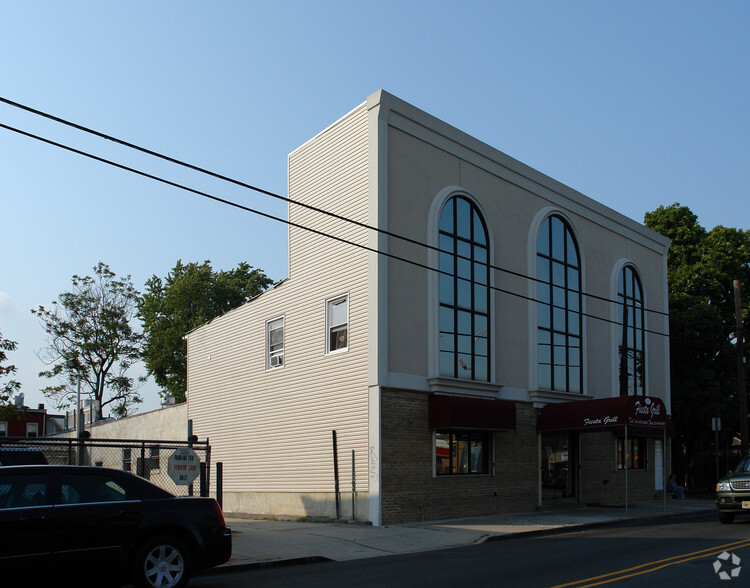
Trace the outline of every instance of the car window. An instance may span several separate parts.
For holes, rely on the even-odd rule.
[[[10,474],[0,476],[0,509],[19,508],[47,505],[48,474]]]
[[[737,466],[734,471],[736,473],[745,473],[750,471],[750,457],[744,457]]]
[[[73,473],[61,475],[61,504],[75,504],[101,502],[112,502],[130,500],[134,498],[131,491],[118,481],[106,475],[98,474],[86,474]]]

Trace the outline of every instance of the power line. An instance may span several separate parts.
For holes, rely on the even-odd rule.
[[[215,178],[268,196],[366,229],[421,247],[441,253],[446,253],[438,247],[418,241],[409,237],[367,224],[306,203],[300,202],[244,182],[166,155],[104,133],[0,96],[0,102],[84,132],[180,166]],[[488,264],[488,268],[511,275],[546,285],[547,281],[502,267]],[[620,304],[619,300],[615,300],[594,294],[581,291],[581,295],[610,304]],[[643,311],[668,317],[668,312],[643,307]],[[471,261],[468,257],[455,253],[457,257]]]
[[[44,143],[111,166],[194,194],[248,212],[346,244],[354,246],[363,250],[393,259],[453,278],[453,274],[391,253],[382,251],[285,219],[249,207],[167,179],[87,152],[35,134],[1,123],[1,128]],[[488,289],[563,310],[568,309],[546,302],[540,301],[531,297],[494,286],[488,285]],[[581,311],[577,311],[583,316],[609,323],[619,325],[619,322]],[[645,332],[656,335],[669,337],[668,333],[663,333],[643,328]]]

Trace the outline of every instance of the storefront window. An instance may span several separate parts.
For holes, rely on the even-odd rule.
[[[627,469],[645,469],[647,458],[647,440],[644,438],[627,438]],[[620,437],[617,441],[617,470],[625,470],[625,437]]]
[[[435,436],[436,475],[485,474],[489,473],[489,456],[491,449],[492,432],[466,431],[437,431]]]

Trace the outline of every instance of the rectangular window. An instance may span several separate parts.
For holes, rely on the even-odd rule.
[[[627,439],[627,469],[646,469],[647,465],[647,438],[636,437]],[[625,456],[624,452],[625,444],[624,436],[617,439],[617,470],[625,470]]]
[[[266,370],[283,367],[284,363],[284,317],[266,322],[267,355],[266,360]]]
[[[326,353],[332,353],[346,351],[348,348],[348,295],[344,295],[327,301],[326,306],[326,318],[327,342]]]
[[[158,445],[154,446],[150,446],[149,450],[150,466],[150,470],[160,470],[160,449]]]
[[[476,431],[435,431],[435,462],[437,475],[452,475],[489,474],[489,468],[492,436],[492,432]]]
[[[8,435],[8,425],[7,421],[0,421],[0,437],[7,437]]]
[[[131,448],[123,448],[122,453],[122,469],[125,471],[132,472],[132,463]]]
[[[39,437],[39,423],[27,422],[26,425],[26,437]]]

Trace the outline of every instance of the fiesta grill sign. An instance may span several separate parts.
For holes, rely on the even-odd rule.
[[[665,406],[659,398],[635,396],[576,401],[546,405],[542,410],[539,416],[539,430],[585,429],[630,426],[641,428],[647,428],[662,429],[670,425]]]

